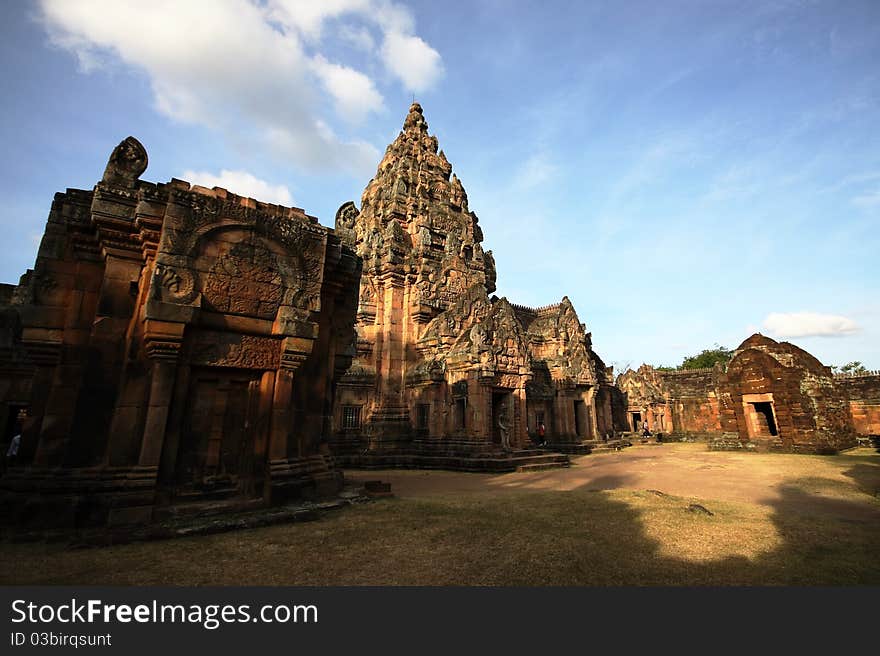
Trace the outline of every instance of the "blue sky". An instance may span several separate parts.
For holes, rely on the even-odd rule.
[[[13,282],[32,265],[53,194],[67,187],[90,188],[99,179],[113,146],[130,133],[143,142],[151,160],[144,179],[161,182],[177,177],[303,208],[328,226],[341,203],[359,198],[415,96],[464,186],[498,263],[498,294],[525,305],[546,305],[569,295],[606,363],[671,364],[716,343],[733,348],[755,331],[796,343],[832,366],[854,360],[880,368],[880,2],[819,1],[517,2],[391,2],[386,0],[151,2],[49,0],[0,5],[2,114],[0,281]]]

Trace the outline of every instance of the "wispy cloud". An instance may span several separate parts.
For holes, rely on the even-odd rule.
[[[771,313],[763,320],[763,327],[775,336],[785,338],[820,336],[836,337],[850,335],[860,331],[859,325],[851,319],[843,316],[805,312],[796,312],[792,313]]]
[[[274,185],[258,178],[248,172],[239,170],[221,170],[219,174],[202,171],[186,170],[180,177],[190,183],[210,188],[219,187],[241,196],[253,198],[265,202],[273,203],[288,206],[293,204],[293,198],[286,185]]]
[[[515,173],[513,183],[514,190],[519,189],[532,189],[541,185],[552,179],[558,170],[558,166],[552,162],[546,153],[541,152],[533,155],[526,159],[518,168]]]
[[[880,190],[875,190],[856,196],[852,199],[852,203],[857,206],[863,208],[867,208],[880,207]]]

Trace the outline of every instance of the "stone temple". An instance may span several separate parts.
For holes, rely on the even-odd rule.
[[[35,264],[16,285],[0,285],[0,417],[4,443],[20,432],[22,446],[13,467],[0,478],[0,499],[6,521],[71,525],[140,523],[211,508],[238,509],[336,493],[343,479],[337,464],[447,467],[492,470],[568,464],[568,455],[528,449],[541,423],[553,451],[588,452],[591,443],[612,430],[610,377],[569,301],[533,310],[489,295],[495,290],[495,265],[463,187],[428,129],[420,106],[413,103],[399,137],[389,147],[357,210],[352,202],[340,207],[333,231],[299,209],[282,207],[176,180],[160,185],[140,180],[147,166],[147,151],[131,136],[114,149],[102,179],[90,190],[69,189],[55,197]]]
[[[398,137],[389,147],[362,196],[360,210],[350,201],[337,212],[335,231],[341,242],[354,249],[363,261],[358,303],[356,352],[352,366],[338,382],[331,447],[343,462],[365,466],[444,464],[468,468],[475,456],[529,448],[539,423],[545,423],[547,440],[555,449],[576,452],[612,430],[610,380],[604,364],[591,347],[591,339],[566,296],[559,304],[531,309],[491,295],[496,289],[495,261],[490,250],[483,250],[484,236],[475,213],[469,209],[467,194],[434,136],[430,136],[421,106],[414,102]]]
[[[0,285],[0,445],[21,434],[20,454],[0,478],[0,519],[5,523],[69,526],[138,524],[186,514],[243,509],[335,494],[342,487],[341,467],[429,467],[497,471],[568,465],[568,454],[585,453],[622,433],[636,432],[642,420],[669,437],[708,439],[710,447],[816,452],[838,451],[880,432],[880,375],[841,378],[800,348],[755,334],[740,346],[727,366],[704,371],[663,371],[644,366],[613,381],[569,299],[534,309],[496,297],[496,264],[462,185],[415,102],[356,206],[352,201],[339,207],[332,230],[304,212],[177,180],[158,184],[140,180],[147,167],[147,152],[135,138],[126,138],[113,151],[101,180],[90,190],[69,189],[55,196],[35,263],[16,285]],[[541,425],[546,446],[535,449]]]

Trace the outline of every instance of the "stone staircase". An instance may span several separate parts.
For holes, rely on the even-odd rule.
[[[568,455],[536,449],[528,449],[505,453],[497,452],[477,455],[452,452],[441,453],[437,452],[427,453],[421,452],[366,453],[341,455],[336,457],[337,464],[343,468],[364,469],[442,469],[446,470],[497,473],[520,471],[537,471],[549,469],[570,467],[571,462]]]

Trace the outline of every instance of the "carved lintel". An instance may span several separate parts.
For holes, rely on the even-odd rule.
[[[194,364],[205,366],[227,367],[249,369],[273,370],[278,368],[280,357],[280,339],[264,336],[242,335],[234,333],[200,330],[193,335],[190,342],[190,361]]]

